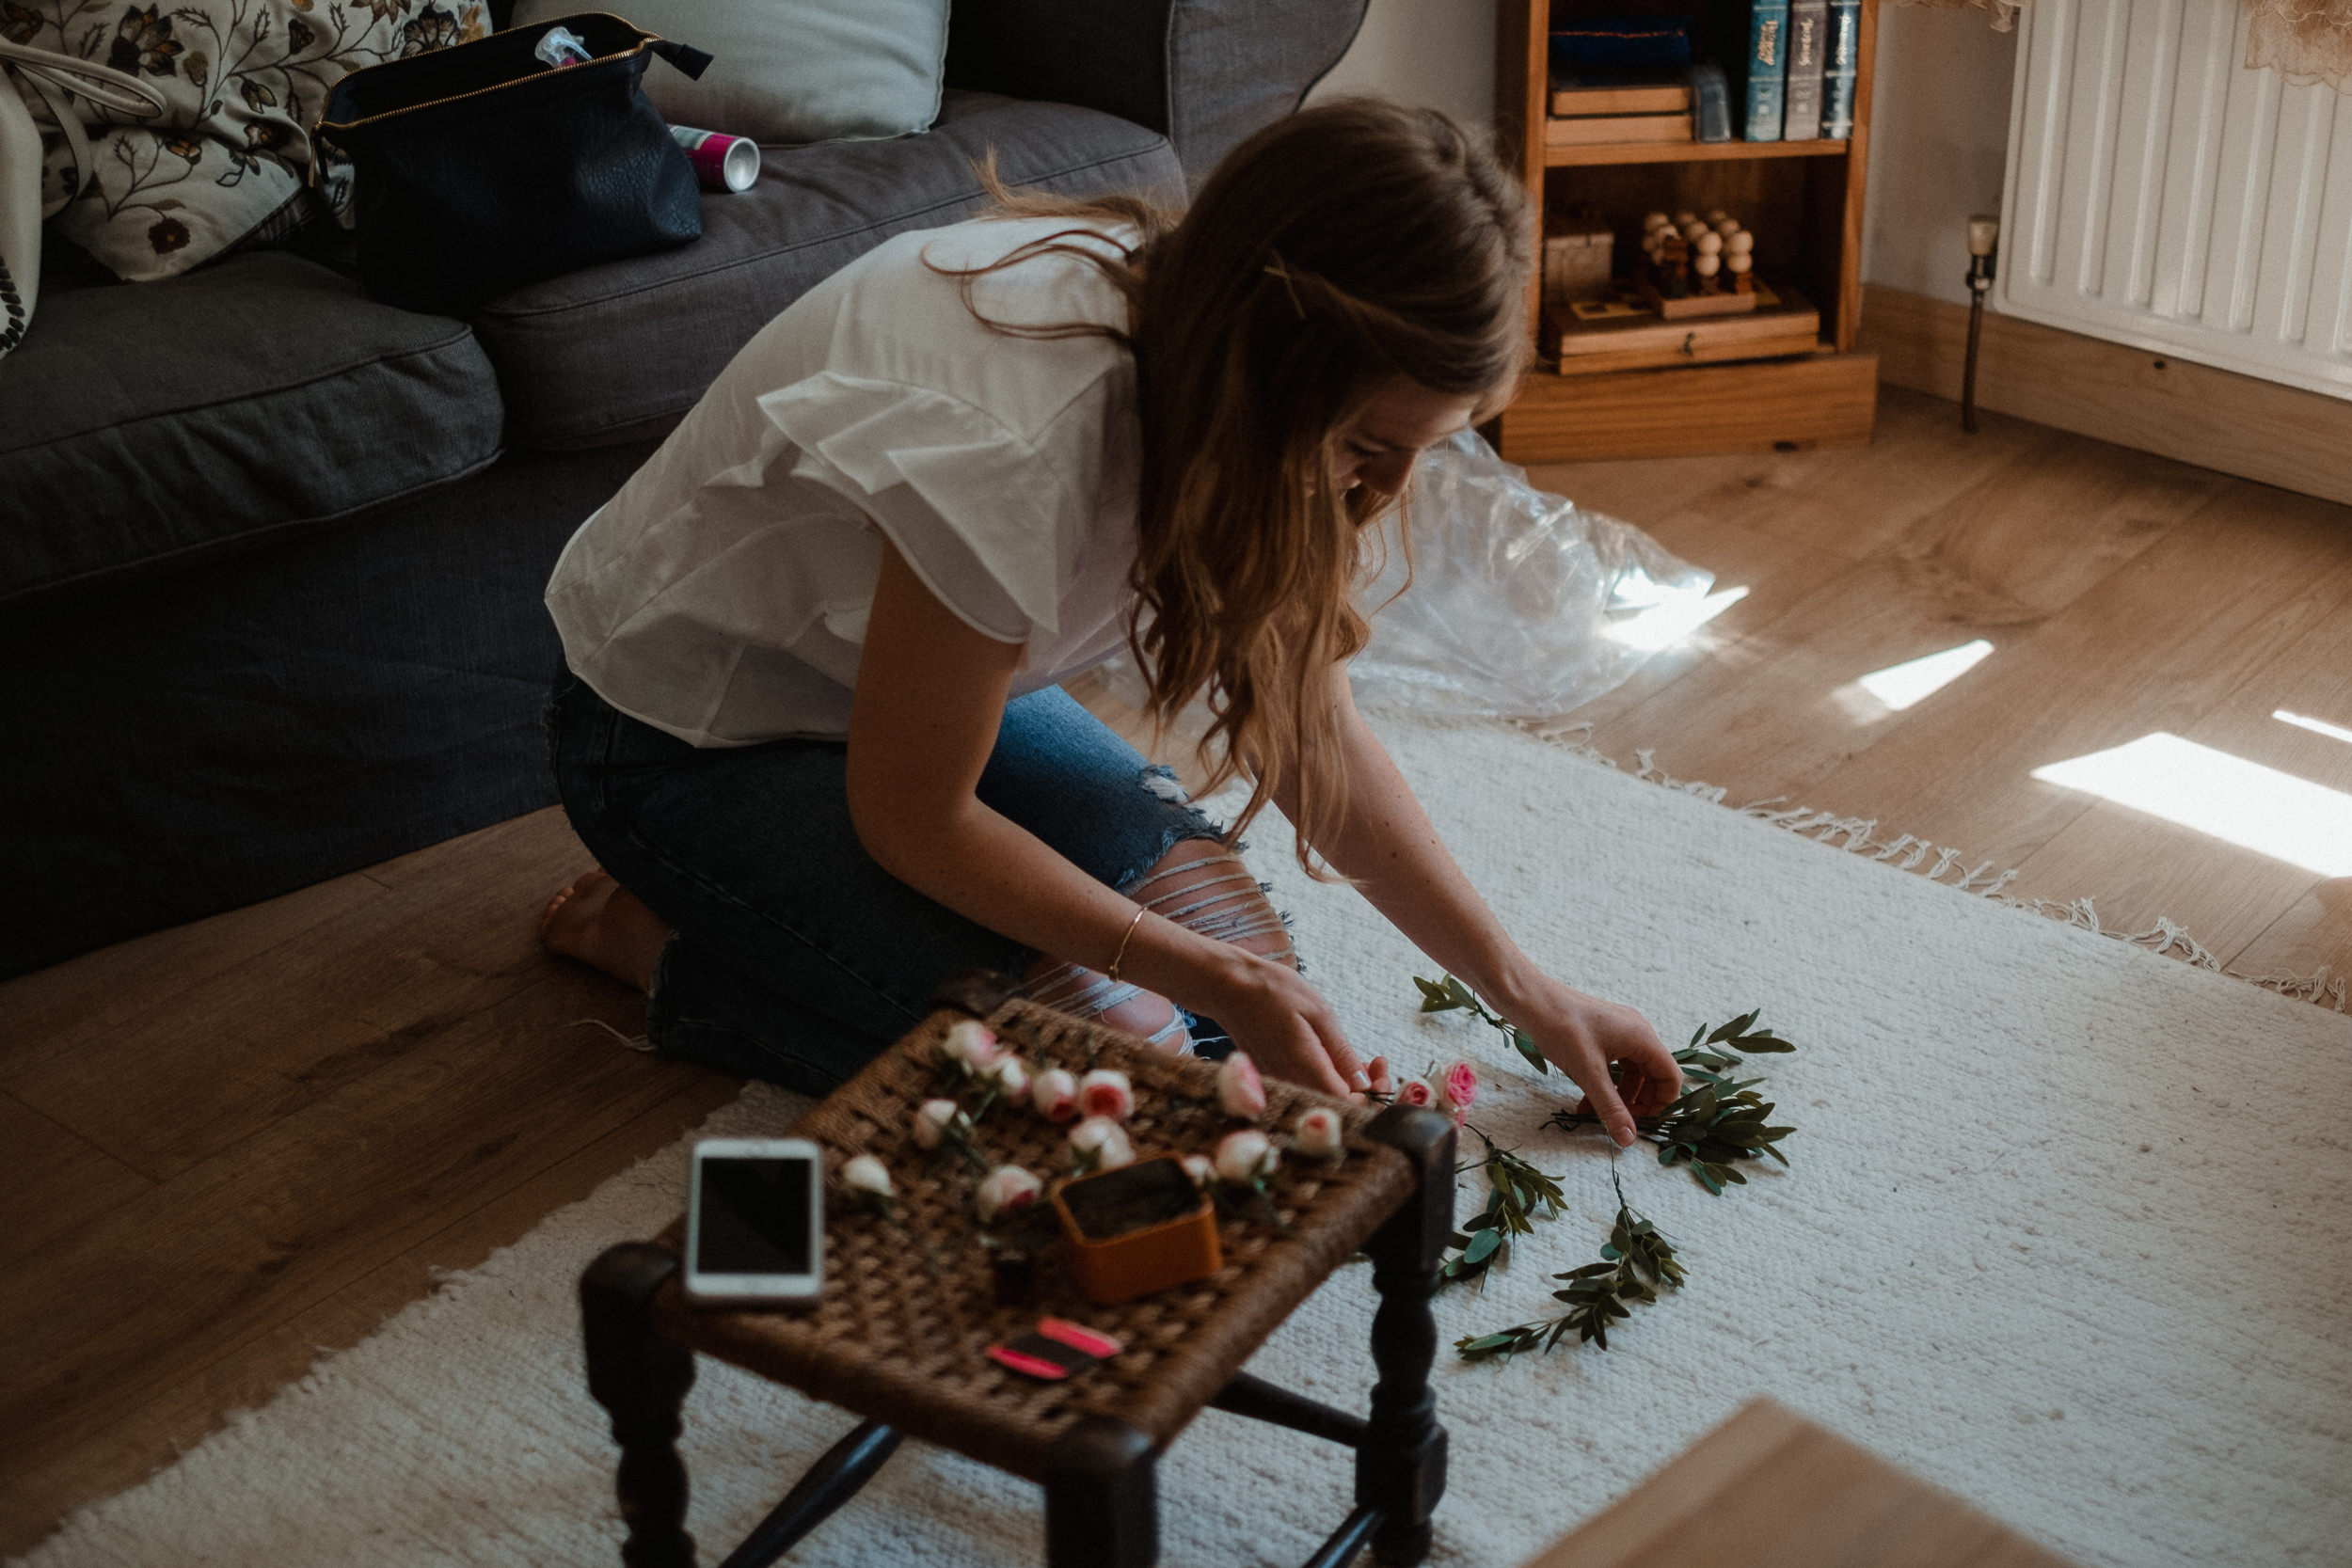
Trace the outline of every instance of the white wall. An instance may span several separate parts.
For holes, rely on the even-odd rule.
[[[1310,103],[1336,94],[1369,92],[1441,109],[1470,124],[1489,124],[1493,119],[1495,61],[1495,0],[1373,0],[1353,47],[1310,97]]]
[[[1972,213],[1998,213],[2003,182],[2012,73],[2020,31],[1995,32],[1981,9],[1937,10],[1883,3],[1880,14],[1863,258],[1864,279],[1963,304],[1967,303],[1965,223]]]
[[[1994,33],[1983,10],[1929,10],[1887,2],[1881,9],[1863,265],[1865,279],[1965,303],[1965,221],[1972,213],[1997,211],[2002,183],[2011,73],[2018,33]],[[1373,0],[1356,42],[1312,97],[1364,90],[1441,108],[1471,122],[1490,122],[1493,109],[1495,0]]]

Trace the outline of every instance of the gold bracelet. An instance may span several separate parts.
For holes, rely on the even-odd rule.
[[[1119,981],[1120,970],[1128,946],[1137,927],[1147,912],[1146,909],[1139,907],[1122,937],[1117,953],[1104,974],[1106,978],[1114,982]]]

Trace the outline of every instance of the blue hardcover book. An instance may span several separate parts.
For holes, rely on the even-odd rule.
[[[1743,138],[1750,141],[1776,141],[1782,138],[1787,56],[1786,37],[1789,9],[1788,0],[1753,0],[1749,49],[1744,72]]]
[[[1829,0],[1830,33],[1824,73],[1820,136],[1829,139],[1847,139],[1852,133],[1858,60],[1861,0]]]
[[[1788,142],[1820,138],[1828,24],[1827,0],[1790,0],[1786,43],[1787,69],[1782,137]]]
[[[1690,72],[1690,81],[1694,140],[1703,143],[1725,142],[1733,138],[1728,87],[1724,71],[1717,62],[1708,60],[1694,64]]]

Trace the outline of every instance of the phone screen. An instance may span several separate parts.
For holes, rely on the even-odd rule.
[[[811,1273],[811,1162],[803,1158],[748,1158],[707,1157],[700,1162],[701,1184],[695,1261],[699,1272],[713,1275],[805,1275]]]

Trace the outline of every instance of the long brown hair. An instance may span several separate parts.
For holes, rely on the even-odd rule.
[[[1354,98],[1299,112],[1259,131],[1221,162],[1182,218],[1142,198],[1119,196],[1078,201],[997,192],[1005,214],[1070,217],[1074,229],[1025,245],[973,277],[1053,250],[1078,255],[1099,268],[1133,306],[1132,333],[1085,324],[1010,329],[1042,337],[1101,332],[1130,343],[1137,368],[1142,461],[1131,646],[1149,685],[1148,717],[1163,728],[1198,696],[1213,717],[1200,748],[1214,788],[1247,769],[1255,788],[1232,831],[1238,835],[1278,788],[1289,786],[1299,806],[1297,854],[1302,867],[1321,876],[1310,851],[1339,830],[1346,806],[1328,672],[1363,646],[1369,631],[1353,600],[1372,521],[1389,502],[1370,490],[1343,491],[1334,465],[1334,436],[1393,379],[1494,405],[1506,397],[1529,347],[1521,312],[1534,237],[1525,195],[1477,139],[1438,112]],[[1140,236],[1122,260],[1082,237],[1110,224]]]

